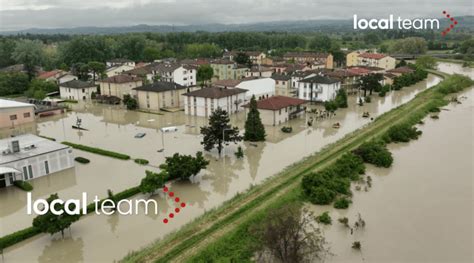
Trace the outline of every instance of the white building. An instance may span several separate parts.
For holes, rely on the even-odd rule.
[[[241,107],[244,103],[247,90],[238,88],[231,88],[212,87],[208,88],[204,88],[182,94],[186,96],[184,103],[185,114],[190,115],[207,117],[211,115],[213,111],[219,107],[225,110],[230,114],[237,112],[243,109]]]
[[[74,166],[73,150],[68,146],[30,134],[0,140],[0,188],[12,185],[15,180],[29,180],[64,170]]]
[[[0,99],[0,129],[5,128],[13,128],[19,125],[30,123],[35,121],[35,105],[27,103],[19,102],[12,100]]]
[[[134,69],[134,66],[132,66],[124,64],[125,65],[122,65],[114,66],[106,68],[105,73],[107,76],[108,77],[116,76],[121,74],[127,71]],[[101,76],[96,76],[96,80],[97,79]],[[93,77],[92,72],[91,74],[90,73],[92,79]]]
[[[60,97],[63,99],[76,100],[78,101],[83,100],[90,100],[91,98],[92,93],[97,93],[97,87],[93,83],[79,80],[72,80],[67,82],[61,83],[59,85],[60,93]]]
[[[396,59],[387,55],[379,53],[362,53],[357,56],[357,66],[376,67],[386,70],[394,69],[396,65]]]
[[[318,75],[309,78],[305,78],[297,82],[298,88],[298,94],[300,99],[307,100],[313,102],[323,102],[335,99],[337,91],[341,88],[341,84],[340,80]]]
[[[240,83],[236,85],[236,88],[244,89],[247,90],[246,95],[246,101],[250,101],[251,97],[255,96],[257,100],[259,100],[270,97],[275,95],[275,80],[271,78],[261,78],[257,79],[243,79]]]
[[[118,59],[114,59],[107,61],[106,62],[106,67],[114,67],[118,66],[125,65],[132,67],[132,68],[136,66],[135,62],[131,60],[127,59],[123,59],[119,58]]]
[[[168,63],[154,63],[149,66],[154,76],[159,76],[161,81],[169,82],[173,82],[183,86],[187,86],[187,87],[196,85],[196,78],[197,70],[191,66],[183,65],[176,63]]]

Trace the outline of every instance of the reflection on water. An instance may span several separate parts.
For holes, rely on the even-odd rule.
[[[166,225],[162,223],[163,216],[174,209],[175,204],[160,193],[151,197],[141,194],[134,198],[153,198],[159,203],[160,215],[144,215],[112,217],[92,215],[86,216],[72,226],[73,237],[83,239],[83,261],[111,261],[121,259],[124,255],[166,235],[253,185],[259,183],[290,165],[336,141],[349,133],[371,121],[362,117],[362,112],[370,112],[371,117],[375,117],[411,99],[420,91],[439,82],[440,78],[430,75],[427,80],[399,91],[390,93],[384,98],[373,96],[372,102],[359,107],[354,96],[349,97],[349,108],[337,110],[337,115],[329,119],[314,122],[312,127],[306,127],[305,118],[295,119],[284,125],[293,127],[293,133],[287,134],[280,131],[281,127],[266,127],[268,137],[266,142],[253,145],[246,143],[241,144],[245,154],[244,158],[237,160],[233,153],[237,150],[237,145],[231,144],[225,147],[225,156],[219,157],[216,151],[204,154],[210,161],[209,167],[190,182],[177,182],[170,184],[171,189],[184,201],[189,205]],[[38,123],[38,133],[50,137],[107,149],[128,154],[135,158],[146,158],[154,165],[164,162],[165,157],[177,152],[191,154],[202,150],[199,127],[206,124],[206,118],[185,116],[183,112],[160,115],[126,111],[115,106],[93,105],[74,105],[78,112],[69,112],[61,118],[43,118]],[[78,197],[81,191],[86,191],[91,195],[105,196],[108,188],[116,192],[138,184],[147,169],[156,170],[155,167],[137,165],[131,161],[121,161],[76,151],[77,156],[83,156],[92,160],[88,165],[76,165],[76,184],[59,192],[65,198]],[[6,250],[5,257],[17,261],[30,261],[50,252],[46,251],[46,246],[51,243],[49,236],[43,236]],[[11,223],[17,218],[25,227],[31,223],[31,219],[26,220],[21,211],[0,219],[8,228],[3,232],[12,232]],[[165,151],[161,153],[156,152],[162,147],[161,134],[158,129],[164,126],[178,126],[178,132],[164,135]],[[230,116],[232,123],[243,129],[246,114],[242,113]],[[77,115],[82,119],[83,126],[89,130],[80,134],[70,128],[75,123]],[[134,135],[140,132],[147,133],[143,139],[135,139]],[[73,245],[60,248],[75,254]],[[331,128],[334,122],[342,123],[340,129]]]
[[[390,144],[389,149],[394,155],[394,165],[388,169],[369,166],[366,173],[373,178],[372,188],[367,192],[353,190],[354,194],[353,199],[354,203],[348,210],[336,210],[331,207],[310,206],[316,215],[328,210],[335,223],[331,226],[324,226],[325,235],[335,256],[329,262],[473,262],[474,212],[473,202],[474,152],[473,136],[474,102],[474,89],[465,93],[469,98],[462,101],[461,105],[451,104],[445,108],[450,111],[441,111],[439,120],[425,118],[425,124],[418,127],[424,132],[418,140],[408,143]],[[350,230],[337,222],[337,218],[348,217],[352,226],[357,216],[359,212],[367,225],[363,230],[357,230],[351,235]],[[351,246],[353,241],[361,241],[362,253],[353,250]]]

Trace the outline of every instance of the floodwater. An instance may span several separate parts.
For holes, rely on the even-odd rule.
[[[459,95],[468,97],[461,100],[462,104],[451,104],[441,111],[439,120],[434,120],[428,117],[418,128],[424,132],[418,140],[408,143],[390,144],[388,148],[393,153],[394,165],[388,169],[368,166],[367,173],[372,179],[372,186],[366,193],[363,184],[359,192],[353,185],[353,204],[346,210],[337,210],[327,206],[310,206],[316,215],[328,210],[333,220],[332,226],[323,226],[324,234],[330,245],[333,256],[329,258],[328,262],[470,262],[474,262],[473,250],[474,246],[474,198],[473,194],[474,184],[474,145],[473,141],[474,109],[474,90],[472,89]],[[350,230],[338,222],[338,218],[347,217],[352,227],[359,214],[366,223],[366,227],[357,229],[351,236]],[[353,241],[360,241],[363,248],[360,252],[351,248]]]
[[[174,209],[175,204],[161,194],[150,197],[158,201],[160,215],[147,215],[121,216],[89,215],[72,225],[71,232],[62,240],[59,234],[54,236],[41,235],[4,250],[5,261],[24,262],[38,261],[45,262],[113,261],[121,259],[130,251],[138,249],[176,230],[200,215],[267,178],[296,162],[368,123],[369,119],[362,118],[362,113],[368,111],[375,117],[410,100],[419,92],[438,83],[441,79],[431,74],[427,80],[402,90],[390,93],[384,99],[374,95],[372,101],[361,106],[356,105],[356,96],[349,96],[349,108],[338,110],[337,115],[329,119],[316,122],[309,129],[304,118],[293,120],[286,124],[293,127],[293,134],[283,134],[278,127],[267,127],[268,141],[254,146],[242,142],[245,156],[240,161],[234,157],[237,145],[226,146],[224,157],[219,158],[216,152],[205,153],[205,157],[210,160],[210,165],[190,182],[178,182],[169,184],[172,191],[188,205],[166,225],[161,222],[164,216]],[[64,173],[69,183],[47,178],[35,182],[34,196],[45,198],[52,192],[58,192],[61,198],[78,198],[82,191],[88,192],[89,196],[97,194],[105,198],[107,188],[116,192],[137,185],[144,174],[145,169],[156,171],[156,166],[164,161],[165,157],[177,152],[191,154],[202,150],[199,127],[207,122],[204,118],[184,116],[183,112],[160,115],[127,111],[111,105],[73,105],[74,110],[62,116],[54,116],[41,119],[36,126],[38,134],[55,138],[59,141],[65,140],[128,154],[135,158],[146,158],[155,166],[140,166],[131,161],[123,161],[89,154],[75,150],[75,155],[89,158],[92,163],[85,165],[77,164],[75,168]],[[25,193],[15,188],[0,189],[2,208],[0,225],[2,236],[30,225],[31,219],[25,215]],[[178,126],[178,132],[165,134],[163,138],[165,151],[160,153],[156,150],[163,148],[162,137],[159,128],[166,126]],[[246,117],[242,112],[231,116],[232,123],[242,128]],[[76,121],[77,117],[81,118],[83,127],[90,130],[79,132],[70,128]],[[143,139],[135,139],[134,135],[141,132],[147,133]],[[331,128],[336,121],[342,125],[340,129]],[[139,195],[134,198],[149,198]]]
[[[442,62],[438,62],[437,69],[440,71],[450,74],[459,74],[467,76],[471,78],[472,79],[474,79],[474,72],[473,68],[467,67],[462,67],[462,64],[454,63]]]

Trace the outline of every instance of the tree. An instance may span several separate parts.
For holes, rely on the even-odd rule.
[[[190,155],[181,155],[176,153],[171,157],[166,157],[166,161],[165,164],[160,165],[160,168],[166,171],[170,179],[179,179],[184,180],[196,175],[200,172],[201,169],[205,169],[209,163],[209,161],[205,160],[201,152],[197,152],[196,156],[194,157]]]
[[[200,65],[197,71],[197,80],[202,82],[203,86],[204,86],[206,82],[212,78],[214,74],[213,68],[209,65]]]
[[[309,46],[310,49],[315,51],[322,52],[328,52],[331,48],[331,44],[332,46],[331,40],[327,35],[319,34],[318,34],[310,41]]]
[[[374,90],[380,90],[381,86],[380,82],[383,78],[382,74],[377,73],[375,74],[369,74],[362,77],[361,78],[359,82],[359,87],[364,90],[364,97],[368,96],[367,95],[367,91],[370,91],[370,96]]]
[[[139,186],[140,191],[143,193],[153,194],[157,189],[163,187],[166,180],[167,180],[168,176],[167,171],[163,170],[159,173],[151,172],[153,171],[145,171],[146,175],[141,181],[140,185]]]
[[[29,40],[23,40],[18,42],[12,54],[12,58],[14,59],[16,63],[23,64],[26,71],[30,79],[34,77],[36,73],[36,67],[41,65],[44,59],[43,45],[40,41],[36,40],[35,41]]]
[[[184,56],[188,58],[199,58],[197,57],[213,58],[221,55],[221,50],[218,46],[214,44],[204,43],[193,43],[191,44],[187,44],[184,49]]]
[[[94,84],[96,80],[96,76],[100,76],[105,73],[106,67],[104,63],[96,61],[90,61],[92,62],[88,62],[87,65],[88,71],[92,73],[93,77],[93,82]]]
[[[0,41],[0,68],[1,68],[15,64],[15,60],[11,56],[14,51],[16,46],[16,42],[14,40],[5,38],[1,38]]]
[[[0,96],[4,96],[16,94],[22,94],[28,89],[29,83],[28,75],[23,73],[18,73],[14,72],[10,73],[6,73],[0,72]]]
[[[77,77],[81,80],[87,81],[89,78],[89,69],[88,64],[80,62],[79,63],[75,63],[72,67],[72,71],[74,75],[79,76]]]
[[[25,96],[29,97],[27,98],[32,98],[40,100],[44,99],[47,95],[47,93],[58,91],[58,85],[53,82],[39,79],[35,79],[33,80],[32,80],[29,86],[29,89],[25,92]]]
[[[260,116],[260,114],[257,108],[257,102],[255,98],[255,95],[253,95],[250,102],[249,113],[248,111],[247,119],[245,123],[245,127],[244,140],[246,141],[250,141],[254,142],[259,141],[264,141],[266,136],[265,129],[262,123]]]
[[[347,94],[345,90],[342,88],[340,88],[337,92],[335,99],[335,102],[339,108],[347,108],[348,106],[347,98]]]
[[[391,54],[392,53],[411,54],[424,54],[427,50],[427,43],[425,39],[420,37],[407,37],[409,38],[400,39],[395,41],[395,42],[390,49]]]
[[[261,242],[263,249],[258,256],[262,256],[270,254],[272,258],[269,262],[279,262],[294,263],[311,261],[317,259],[323,259],[328,252],[325,241],[319,229],[312,223],[315,219],[313,214],[293,204],[289,204],[269,212],[267,216],[263,219],[260,226],[255,227],[254,234]]]
[[[416,65],[424,69],[434,69],[437,67],[437,63],[436,59],[430,56],[420,56],[420,57],[416,59]]]
[[[242,52],[238,52],[234,58],[233,60],[237,63],[242,65],[246,65],[247,67],[251,68],[253,64],[249,57],[246,53]]]
[[[56,211],[64,210],[64,212],[60,215],[56,215],[51,212],[51,207],[47,213],[43,215],[38,215],[33,221],[33,226],[39,229],[43,233],[48,233],[52,235],[58,232],[61,232],[63,238],[64,236],[64,229],[69,228],[71,224],[79,219],[80,215],[76,214],[71,215],[66,212],[64,204],[55,203],[54,207]],[[58,194],[53,194],[45,201],[51,206],[51,202],[57,199],[59,199]],[[69,209],[71,212],[77,209],[74,204],[70,204]]]
[[[126,106],[128,110],[134,110],[138,108],[138,104],[137,100],[130,95],[129,94],[125,94],[123,98],[123,102]]]
[[[219,155],[221,154],[223,147],[223,143],[228,142],[232,142],[236,143],[242,140],[242,136],[239,135],[239,131],[238,127],[231,127],[228,112],[218,107],[211,115],[209,119],[209,126],[201,127],[200,132],[204,137],[201,143],[206,151],[212,150],[213,148],[217,148]]]

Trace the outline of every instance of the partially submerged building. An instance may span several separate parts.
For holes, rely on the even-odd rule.
[[[257,101],[257,109],[259,110],[261,119],[264,125],[273,125],[271,126],[279,125],[299,116],[300,114],[304,114],[305,110],[304,104],[308,102],[301,99],[283,96],[274,96],[269,98]],[[247,104],[242,107],[249,108],[251,105]]]
[[[182,94],[186,97],[184,101],[185,107],[185,114],[190,115],[207,117],[211,115],[213,111],[219,107],[225,110],[230,114],[240,111],[246,97],[247,90],[239,88],[208,87],[210,88],[204,88]]]
[[[13,128],[16,126],[29,123],[34,122],[35,118],[35,106],[32,104],[20,102],[15,101],[11,100],[0,99],[0,128],[9,128],[7,127]]]
[[[12,185],[15,180],[30,180],[67,169],[74,166],[73,150],[68,146],[43,138],[30,134],[27,134],[0,140],[0,188]]]

